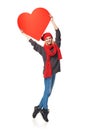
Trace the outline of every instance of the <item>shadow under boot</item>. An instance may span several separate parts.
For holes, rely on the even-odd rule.
[[[34,119],[39,112],[40,112],[41,108],[38,107],[40,106],[35,106],[34,108],[34,112],[33,112],[32,116]]]
[[[41,111],[40,112],[44,120],[47,122],[49,121],[47,115],[48,117],[49,110],[47,109],[43,109],[45,108],[41,109]]]

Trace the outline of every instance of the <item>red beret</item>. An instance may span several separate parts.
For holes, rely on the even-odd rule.
[[[42,39],[44,41],[46,38],[47,37],[51,36],[49,37],[53,38],[52,34],[50,33],[46,33],[42,35],[44,36],[41,37],[41,41]]]

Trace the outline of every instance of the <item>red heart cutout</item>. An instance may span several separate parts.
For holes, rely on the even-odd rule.
[[[48,24],[50,20],[50,15],[48,11],[46,9],[42,8],[37,8],[31,13],[33,14],[30,14],[26,12],[19,15],[17,20],[18,26],[23,32],[37,40],[41,40],[40,39]]]

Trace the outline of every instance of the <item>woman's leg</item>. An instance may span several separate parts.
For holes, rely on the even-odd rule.
[[[49,95],[50,97],[54,84],[56,75],[54,74],[52,77],[52,82],[50,91]]]
[[[47,109],[48,109],[48,104],[47,106],[48,102],[48,99],[51,88],[52,80],[52,78],[45,78],[44,80],[45,88],[43,96],[41,101],[39,105],[39,106],[44,108]]]
[[[51,94],[54,83],[55,79],[55,75],[54,75],[50,78],[48,78],[44,79],[45,88],[44,93],[44,94],[40,103],[39,106],[41,109],[40,111],[43,118],[46,122],[50,121],[48,119],[48,112],[49,114],[48,105],[48,99],[50,94]]]
[[[43,108],[48,109],[48,98],[50,95],[51,94],[54,83],[55,79],[55,75],[54,75],[50,78],[45,78],[44,80],[45,88],[43,96],[39,105],[41,109],[43,106]]]
[[[34,118],[35,118],[37,114],[41,111],[41,113],[45,121],[49,121],[48,120],[47,116],[49,112],[48,109],[48,98],[50,95],[51,94],[54,83],[55,79],[55,75],[54,75],[50,78],[45,78],[44,80],[45,88],[43,96],[41,101],[39,105],[35,107],[34,106],[34,111],[32,115],[33,117]],[[41,109],[42,108],[44,109]]]

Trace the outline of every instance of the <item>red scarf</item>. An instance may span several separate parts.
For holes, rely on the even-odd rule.
[[[46,60],[44,72],[44,78],[47,78],[52,76],[52,69],[50,61],[50,59],[53,55],[54,57],[56,53],[58,56],[58,60],[62,59],[61,51],[60,50],[56,43],[52,43],[54,44],[48,45],[44,44],[44,48],[46,53]],[[51,51],[51,49],[52,49],[52,50]]]

